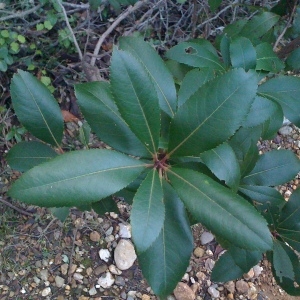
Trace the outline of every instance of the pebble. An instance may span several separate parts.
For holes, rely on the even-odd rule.
[[[49,287],[44,288],[42,291],[42,295],[41,293],[42,297],[44,297],[48,296],[51,292],[51,288]]]
[[[134,247],[131,242],[127,240],[121,239],[118,243],[116,249],[115,247],[114,256],[115,262],[117,267],[121,270],[126,270],[130,268],[133,264],[137,257],[135,251]]]
[[[115,281],[111,273],[109,272],[107,272],[101,276],[98,280],[98,284],[103,288],[107,288],[111,287],[114,283]]]
[[[213,242],[214,236],[209,232],[205,232],[207,231],[203,232],[200,238],[200,241],[202,245],[204,245],[210,243],[212,240]]]
[[[287,135],[291,134],[291,133],[293,129],[289,126],[285,125],[287,126],[284,126],[279,129],[279,133],[282,135]]]
[[[109,266],[109,270],[112,274],[117,275],[121,275],[122,273],[123,272],[116,267],[117,266],[111,265]]]
[[[208,293],[214,298],[218,298],[220,295],[220,293],[215,287],[211,286],[208,288]]]
[[[253,278],[255,274],[253,268],[252,268],[247,272],[249,273],[244,274],[243,277],[245,280],[249,280]]]
[[[47,281],[48,280],[49,274],[47,269],[44,269],[40,271],[40,276],[38,276],[42,279],[40,280]]]
[[[79,273],[74,273],[73,278],[78,281],[81,281],[83,279],[83,275]]]
[[[69,265],[67,264],[62,264],[61,267],[61,271],[63,275],[66,275],[67,274]]]
[[[247,293],[247,292],[249,288],[248,284],[243,280],[240,280],[236,282],[236,289],[239,293],[243,294]]]
[[[257,277],[262,273],[263,269],[261,266],[257,265],[253,267],[254,275],[256,277]]]
[[[182,282],[179,282],[176,287],[174,291],[175,298],[178,300],[193,300],[195,299],[195,295],[192,289],[186,284]]]
[[[62,285],[63,287],[65,283],[65,279],[59,276],[56,276],[55,279],[55,283],[58,288],[62,287]]]
[[[234,293],[235,291],[235,285],[234,281],[229,281],[225,283],[224,286],[230,293]]]
[[[251,285],[249,289],[248,290],[247,294],[248,298],[252,300],[253,299],[257,299],[257,291],[253,283],[251,283]]]
[[[92,296],[96,295],[97,293],[97,291],[95,287],[93,286],[89,291],[89,295]]]
[[[143,294],[141,299],[144,300],[150,300],[151,299],[149,295]]]
[[[126,283],[124,278],[120,276],[116,276],[115,279],[115,284],[119,286],[125,286]]]
[[[205,250],[204,249],[200,247],[196,247],[194,251],[194,255],[199,258],[203,257],[203,254],[204,256]]]
[[[101,259],[106,262],[108,262],[109,259],[111,255],[109,250],[107,249],[100,249],[99,254],[100,259]]]
[[[103,273],[107,270],[107,266],[104,264],[102,265],[101,265],[95,268],[97,269],[94,270],[94,274],[97,276]]]
[[[90,234],[90,240],[94,242],[99,242],[101,237],[99,233],[96,231],[92,231]]]
[[[208,258],[205,262],[205,267],[206,269],[211,271],[213,268],[215,264],[215,261],[210,258]]]
[[[119,236],[122,238],[131,238],[131,227],[130,225],[126,225],[122,223],[119,223]]]

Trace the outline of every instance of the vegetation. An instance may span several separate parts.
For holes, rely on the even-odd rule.
[[[11,95],[14,109],[21,124],[39,140],[19,143],[11,149],[6,158],[11,167],[25,173],[12,186],[9,192],[11,197],[27,203],[52,208],[55,215],[63,219],[71,206],[84,210],[93,210],[102,213],[115,207],[111,195],[123,196],[132,205],[131,220],[133,239],[141,268],[145,277],[155,293],[163,298],[170,294],[185,272],[194,246],[190,226],[199,222],[215,234],[217,240],[227,251],[217,262],[212,273],[212,281],[227,281],[240,277],[261,260],[264,252],[272,263],[275,280],[291,295],[300,295],[300,265],[295,250],[300,251],[299,221],[300,193],[297,189],[287,203],[274,187],[293,179],[300,170],[300,160],[289,150],[276,150],[260,155],[256,145],[259,139],[271,139],[281,126],[285,116],[300,128],[300,107],[297,100],[300,88],[300,77],[287,75],[287,70],[298,69],[297,58],[298,50],[294,51],[285,64],[276,54],[273,49],[280,18],[274,7],[273,12],[265,11],[249,20],[243,19],[226,27],[214,45],[204,39],[194,39],[177,44],[165,53],[164,61],[149,44],[139,37],[122,37],[114,48],[110,68],[110,80],[75,84],[75,92],[80,109],[93,132],[108,145],[107,149],[95,149],[64,152],[61,146],[63,134],[63,119],[58,103],[46,86],[28,72],[20,70],[14,75],[11,85]],[[89,139],[89,128],[86,126],[85,139]]]

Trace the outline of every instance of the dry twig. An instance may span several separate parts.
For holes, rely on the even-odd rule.
[[[22,214],[27,216],[31,217],[35,216],[33,214],[26,211],[15,206],[9,202],[1,198],[3,197],[0,197],[0,198],[0,202],[13,209]]]
[[[35,12],[42,7],[42,5],[38,5],[26,11],[14,13],[15,14],[9,14],[11,15],[0,18],[0,22],[5,21],[10,19],[21,18],[22,18],[27,15]]]

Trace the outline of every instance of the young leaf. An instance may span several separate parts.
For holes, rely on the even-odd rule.
[[[284,64],[277,56],[274,52],[271,44],[269,43],[262,43],[256,46],[257,59],[256,70],[262,70],[271,72],[276,73],[283,69],[284,68]]]
[[[179,107],[185,103],[201,86],[211,79],[214,78],[214,73],[212,69],[206,68],[204,68],[200,70],[198,69],[194,69],[187,73],[183,80],[178,93],[178,107]]]
[[[272,240],[270,232],[265,221],[257,211],[244,199],[233,192],[228,188],[224,187],[205,175],[194,171],[186,169],[173,168],[168,170],[167,174],[173,186],[191,214],[201,223],[215,234],[222,237],[232,243],[234,246],[249,250],[255,250],[264,251],[272,248]]]
[[[19,69],[18,74],[14,75],[11,85],[11,94],[13,106],[19,120],[26,128],[29,131],[35,136],[45,142],[55,146],[59,146],[63,133],[63,120],[61,111],[58,104],[46,86],[29,73]]]
[[[251,42],[248,38],[242,37],[238,37],[234,39],[233,39],[231,43],[230,44],[230,55],[232,66],[236,68],[241,67],[247,71],[250,69],[254,69],[256,65],[256,52]]]
[[[277,230],[281,237],[286,242],[291,246],[298,251],[300,251],[300,225],[299,221],[300,217],[300,189],[296,189],[291,196],[288,202],[286,202],[281,212],[280,218],[277,226]]]
[[[134,56],[139,59],[147,71],[153,82],[157,93],[159,98],[159,103],[162,110],[172,117],[173,117],[175,113],[177,108],[177,104],[176,91],[174,81],[170,72],[165,65],[162,59],[152,47],[141,38],[129,37],[121,37],[119,40],[119,46],[121,50],[125,50],[130,52]]]
[[[11,149],[6,157],[6,159],[11,168],[19,171],[24,172],[42,163],[50,160],[57,156],[57,154],[52,148],[47,145],[37,141],[33,141],[29,142],[21,142],[17,144]]]
[[[84,116],[94,132],[95,132],[100,139],[115,149],[125,153],[142,157],[149,157],[150,155],[149,151],[145,147],[129,128],[125,121],[121,117],[110,90],[110,86],[109,83],[103,82],[91,82],[75,85],[75,91],[79,106]]]
[[[275,240],[274,239],[273,254],[273,264],[276,274],[276,275],[279,279],[280,282],[282,282],[282,278],[284,277],[289,279],[294,280],[295,276],[292,263],[289,257],[284,248],[287,247],[282,242]]]
[[[268,98],[277,102],[281,105],[285,116],[293,123],[300,128],[300,107],[299,103],[300,83],[300,78],[292,76],[281,76],[279,77],[273,78],[264,83],[259,86],[258,90],[258,94],[264,97]]]
[[[240,180],[241,176],[240,173],[240,169],[238,161],[232,148],[226,143],[225,143],[211,150],[207,151],[200,156],[203,161],[218,178],[225,181],[226,185],[236,191],[239,185]]]
[[[156,153],[158,148],[160,131],[160,112],[157,93],[156,93],[154,85],[142,63],[130,54],[126,52],[118,50],[114,50],[111,63],[111,83],[112,91],[115,96],[115,100],[121,115],[132,131],[146,147],[151,153]]]
[[[175,156],[185,156],[194,155],[196,156],[205,151],[214,148],[228,139],[240,126],[249,110],[255,95],[257,86],[255,77],[241,69],[235,69],[208,82],[201,87],[185,104],[180,107],[171,124],[170,130],[169,153]]]
[[[88,203],[95,202],[112,194],[120,190],[131,182],[146,168],[143,162],[114,151],[99,149],[72,152],[59,156],[46,163],[35,167],[27,172],[19,179],[14,183],[9,192],[10,196],[24,202],[36,205],[48,207],[58,207],[83,205]]]
[[[149,248],[144,253],[138,253],[138,260],[144,276],[147,280],[155,294],[159,295],[162,298],[167,297],[174,289],[184,274],[188,266],[190,257],[193,249],[193,238],[188,219],[184,206],[171,186],[163,180],[163,186],[165,209],[165,219],[164,224],[159,236]]]
[[[250,111],[242,125],[244,127],[254,127],[268,120],[276,111],[278,106],[277,103],[263,97],[256,96],[251,106]]]
[[[282,184],[294,178],[300,170],[300,161],[294,153],[288,150],[282,150],[275,150],[267,152],[260,156],[259,160],[254,168],[249,174],[244,177],[242,181],[248,185],[269,186],[274,186]]]
[[[183,42],[173,47],[166,53],[166,57],[176,61],[193,67],[204,68],[210,68],[216,70],[224,71],[225,69],[219,58],[211,49],[212,46],[207,46],[205,42],[200,44],[195,42]]]
[[[132,234],[134,243],[136,248],[139,253],[143,252],[148,249],[158,236],[160,233],[163,226],[165,214],[165,209],[163,201],[163,194],[161,182],[159,175],[156,169],[153,169],[142,183],[137,192],[133,200],[131,215]]]

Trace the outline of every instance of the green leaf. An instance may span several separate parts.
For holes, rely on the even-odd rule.
[[[12,52],[16,54],[17,53],[19,52],[20,48],[19,44],[17,42],[13,42],[10,44],[10,48]]]
[[[278,15],[268,12],[263,12],[262,14],[254,16],[250,21],[249,20],[238,35],[243,36],[249,38],[253,43],[257,43],[257,40],[265,34],[277,23],[280,18]]]
[[[241,69],[235,69],[210,81],[205,84],[187,101],[180,107],[171,124],[170,130],[169,155],[180,156],[198,155],[207,150],[214,148],[228,139],[240,126],[249,110],[255,95],[257,86],[255,77]]]
[[[83,122],[82,126],[79,129],[79,138],[82,144],[86,146],[84,147],[88,147],[90,142],[90,140],[91,128],[87,122]]]
[[[250,69],[254,69],[256,65],[256,52],[251,42],[248,38],[242,37],[238,37],[234,39],[233,39],[231,43],[230,44],[230,55],[232,66],[236,68],[241,67],[247,71]]]
[[[286,61],[287,65],[291,67],[294,70],[299,70],[300,68],[300,48],[298,48],[293,51],[292,52],[288,57]]]
[[[63,133],[63,118],[58,103],[44,84],[43,84],[36,78],[29,73],[19,69],[18,74],[14,75],[11,85],[11,94],[13,106],[18,118],[28,131],[29,131],[35,136],[45,142],[55,146],[59,146]]]
[[[207,151],[200,156],[203,161],[210,169],[216,176],[219,179],[225,181],[226,185],[236,191],[239,185],[240,179],[241,177],[239,164],[234,152],[232,148],[226,143],[225,143],[211,150]]]
[[[229,38],[233,38],[241,35],[240,34],[240,33],[246,25],[248,21],[247,19],[242,19],[226,26],[223,32],[223,34],[228,36]]]
[[[84,205],[106,197],[120,190],[134,180],[145,168],[145,164],[140,161],[117,152],[109,150],[98,149],[92,150],[85,150],[73,152],[58,156],[50,161],[35,167],[27,172],[19,179],[15,182],[9,192],[10,196],[26,203],[48,207],[56,207]]]
[[[102,216],[103,215],[108,212],[112,212],[119,213],[119,210],[117,205],[115,201],[110,196],[105,198],[100,200],[101,201],[94,202],[91,204],[91,208],[98,214]]]
[[[247,174],[251,172],[251,171],[254,167],[259,157],[259,154],[257,144],[256,142],[252,141],[252,143],[248,150],[245,152],[244,153],[242,160],[239,160],[241,175],[241,177],[243,177]]]
[[[193,68],[184,64],[178,63],[177,61],[171,60],[167,60],[165,63],[167,67],[171,73],[174,78],[175,82],[180,82],[180,84],[187,73],[187,72],[191,71]]]
[[[279,279],[280,282],[282,282],[282,277],[288,278],[292,280],[294,280],[294,276],[295,277],[292,263],[288,255],[285,250],[286,246],[282,242],[275,240],[274,239],[273,254],[273,264],[276,274],[276,275]]]
[[[300,161],[295,154],[291,151],[281,149],[283,150],[275,150],[265,153],[261,155],[256,165],[252,171],[247,175],[243,178],[243,182],[248,185],[269,186],[276,186],[287,182],[292,179],[297,175],[300,170]]]
[[[150,155],[146,148],[138,139],[129,128],[125,121],[121,117],[110,90],[110,86],[109,83],[103,82],[88,82],[90,83],[79,84],[75,85],[75,91],[79,106],[85,118],[93,130],[100,139],[112,147],[122,152],[133,155],[144,157],[149,157]]]
[[[285,116],[293,123],[300,128],[300,107],[299,103],[300,83],[300,78],[292,76],[281,76],[279,77],[273,78],[259,86],[258,91],[259,95],[268,98],[277,102],[281,105]]]
[[[1,30],[0,34],[1,34],[2,37],[7,38],[9,37],[9,31],[7,30]]]
[[[226,67],[229,67],[230,65],[230,40],[227,36],[226,33],[224,36],[223,34],[220,44],[220,51],[222,55],[223,60]]]
[[[44,25],[41,23],[36,25],[36,30],[39,31],[43,30],[44,29]]]
[[[25,43],[26,41],[25,37],[22,35],[18,35],[17,38],[20,43]]]
[[[277,56],[274,52],[271,44],[267,43],[262,43],[256,46],[257,59],[256,70],[262,70],[277,73],[284,68],[284,64]]]
[[[214,281],[221,282],[225,282],[236,279],[242,276],[243,274],[248,272],[250,268],[259,262],[262,258],[262,253],[259,251],[250,251],[246,250],[236,247],[231,247],[226,253],[221,256],[214,267],[212,271],[211,278]]]
[[[208,81],[214,78],[214,73],[212,69],[206,68],[204,68],[200,70],[198,69],[194,69],[188,72],[184,78],[180,87],[178,94],[178,107],[179,107],[185,103],[198,89]]]
[[[163,181],[163,185],[165,209],[165,219],[164,224],[159,236],[149,248],[144,253],[138,253],[138,260],[144,276],[147,280],[155,294],[159,295],[162,299],[168,296],[174,289],[184,274],[188,266],[190,257],[193,249],[193,238],[185,208],[173,189],[169,184]]]
[[[125,50],[130,52],[134,56],[141,62],[147,71],[154,84],[156,91],[158,95],[159,99],[160,108],[169,115],[173,117],[175,113],[177,108],[177,104],[176,91],[174,81],[170,72],[165,65],[162,59],[152,47],[141,38],[129,37],[122,37],[119,41],[119,46],[121,50]]]
[[[217,10],[221,4],[222,2],[222,0],[208,0],[208,3],[211,11],[213,12]]]
[[[219,57],[213,52],[209,46],[208,47],[206,43],[201,44],[194,42],[183,42],[173,47],[166,53],[166,57],[176,61],[193,67],[206,68],[210,68],[216,70],[224,71],[225,70],[223,65],[220,61]]]
[[[286,242],[291,246],[298,251],[300,251],[300,222],[299,224],[300,216],[300,189],[296,189],[298,190],[294,191],[289,200],[285,204],[281,212],[281,215],[278,223],[277,230],[281,237]]]
[[[271,118],[278,108],[278,104],[266,98],[258,96],[256,96],[251,106],[250,111],[242,125],[244,127],[253,127],[263,123],[264,122]]]
[[[1,60],[0,61],[0,71],[5,72],[7,71],[8,66],[6,62]]]
[[[29,142],[22,142],[17,144],[11,149],[6,157],[6,159],[11,168],[19,171],[24,172],[42,163],[50,160],[57,156],[57,154],[52,148],[47,145],[37,141],[33,141]]]
[[[58,207],[60,208],[52,207],[54,208],[50,208],[50,211],[53,215],[55,217],[61,221],[62,222],[64,222],[68,216],[70,211],[70,208],[68,207]]]
[[[249,250],[255,250],[264,251],[272,248],[272,240],[270,232],[265,221],[257,211],[244,199],[233,192],[229,189],[217,183],[213,180],[205,175],[191,170],[186,169],[172,168],[167,173],[172,185],[186,206],[189,211],[198,221],[215,234],[222,237],[232,243],[234,246]]]
[[[134,243],[136,248],[139,253],[143,252],[148,249],[158,236],[160,233],[163,226],[165,214],[165,209],[163,201],[163,194],[161,182],[159,175],[156,169],[153,169],[142,183],[137,192],[133,200],[131,215],[132,234]]]
[[[160,130],[160,112],[157,93],[152,93],[155,89],[152,81],[142,63],[129,53],[118,50],[114,50],[111,63],[111,86],[118,107],[121,115],[132,131],[153,155],[158,149]]]

